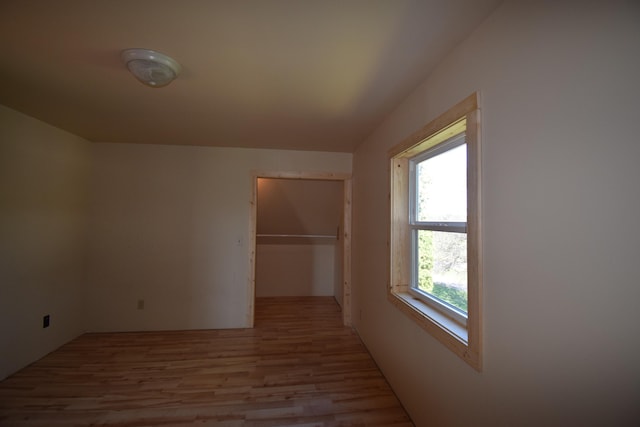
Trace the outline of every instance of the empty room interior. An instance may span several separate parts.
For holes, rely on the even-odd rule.
[[[153,1],[0,0],[0,426],[157,425],[288,426],[640,426],[640,289],[636,267],[640,253],[640,143],[635,125],[640,117],[640,2],[633,0],[339,0]]]

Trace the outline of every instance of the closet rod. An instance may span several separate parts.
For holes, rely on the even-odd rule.
[[[315,235],[293,234],[258,234],[255,236],[260,237],[284,237],[305,238],[329,238],[336,239],[336,235]]]

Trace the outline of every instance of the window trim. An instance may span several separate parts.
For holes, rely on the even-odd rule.
[[[389,150],[390,177],[391,181],[389,242],[390,254],[388,298],[393,305],[478,371],[482,371],[482,270],[481,231],[480,119],[478,100],[479,94],[476,92],[459,103]],[[449,140],[464,131],[467,147],[467,232],[468,294],[467,327],[416,297],[411,286],[413,248],[409,206],[410,166],[411,159]]]

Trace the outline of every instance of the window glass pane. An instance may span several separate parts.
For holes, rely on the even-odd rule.
[[[466,170],[467,166],[466,149],[466,143],[445,152],[422,161],[416,165],[416,221],[446,221],[467,222],[466,198]]]
[[[467,235],[463,233],[444,232],[425,230],[417,230],[417,288],[467,313]]]

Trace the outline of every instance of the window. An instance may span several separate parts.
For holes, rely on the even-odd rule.
[[[480,193],[479,111],[477,107],[477,93],[466,99],[410,137],[390,150],[391,174],[390,284],[388,297],[397,307],[477,370],[481,370],[481,300]]]
[[[410,167],[409,196],[410,210],[409,214],[412,251],[411,257],[412,273],[409,293],[466,327],[468,290],[467,279],[467,230],[466,151],[465,134],[461,133],[421,153],[409,161]]]

